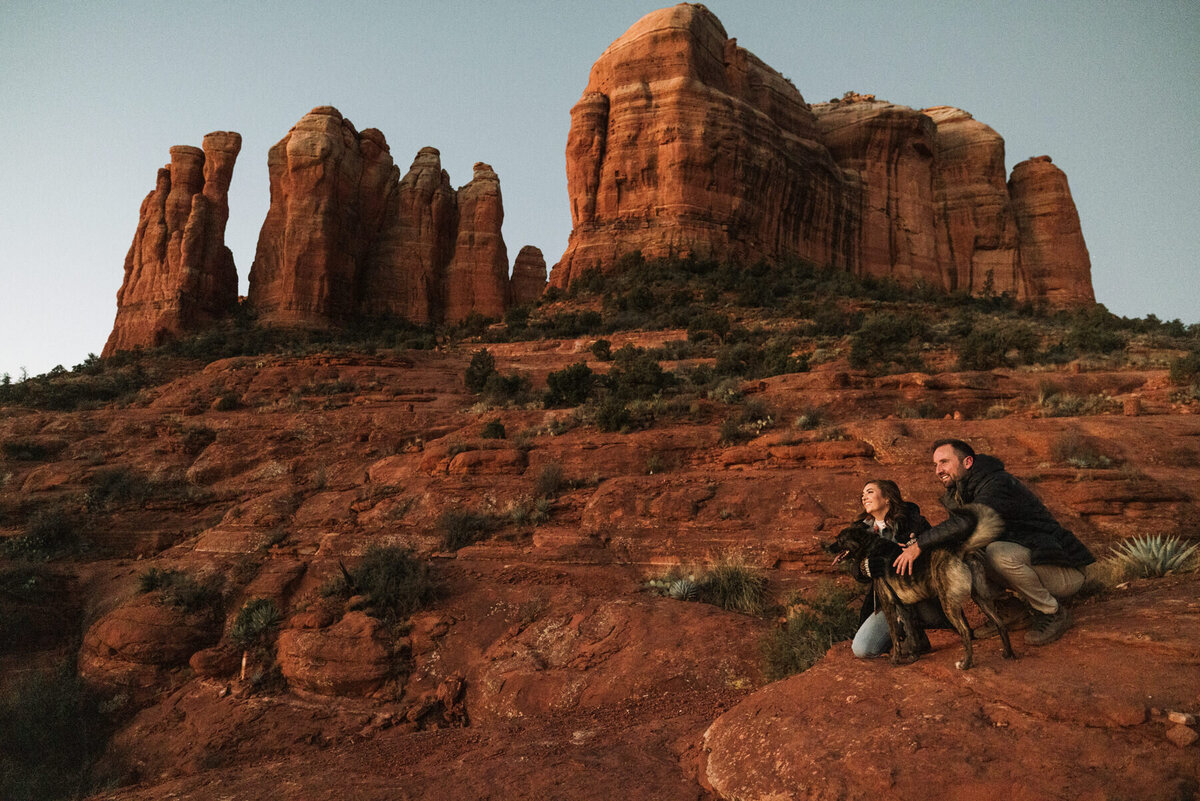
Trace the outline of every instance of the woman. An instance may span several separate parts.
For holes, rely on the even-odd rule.
[[[880,535],[903,545],[919,533],[930,528],[930,524],[922,515],[917,504],[904,500],[896,482],[885,479],[871,479],[864,486],[861,499],[864,512],[856,521],[862,525],[873,527]],[[877,605],[873,585],[867,592],[860,616],[860,626],[852,641],[852,651],[856,657],[865,658],[880,656],[890,651],[891,641],[888,624],[882,611]],[[918,603],[914,610],[917,621],[923,627],[938,627],[944,617],[936,598]],[[871,584],[871,575],[881,575],[883,571],[893,569],[883,558],[876,557],[870,560],[879,564],[852,564],[851,569],[854,576],[860,583]],[[928,650],[928,641],[921,629],[916,634],[918,651]]]

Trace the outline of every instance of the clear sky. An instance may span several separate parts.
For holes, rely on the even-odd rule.
[[[141,205],[174,144],[198,145],[209,130],[236,130],[244,142],[233,176],[226,241],[234,253],[243,292],[269,199],[266,150],[314,105],[334,105],[358,127],[382,130],[403,172],[423,145],[437,146],[455,187],[468,182],[474,161],[490,162],[501,178],[509,259],[525,244],[539,245],[551,266],[564,250],[571,224],[563,163],[570,109],[586,85],[591,65],[607,45],[660,2],[634,0],[462,2],[229,2],[0,0],[0,372],[39,374],[60,363],[70,367],[103,347],[115,315],[115,297]],[[1174,2],[803,2],[709,1],[730,36],[790,79],[809,102],[823,102],[850,89],[915,108],[949,104],[966,109],[1006,138],[1008,168],[1030,156],[1048,154],[1067,173],[1090,252],[1097,299],[1118,314],[1200,322],[1200,145],[1200,2]]]

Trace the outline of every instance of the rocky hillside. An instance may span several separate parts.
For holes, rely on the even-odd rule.
[[[975,670],[957,673],[958,642],[935,632],[933,653],[909,667],[853,660],[842,641],[805,673],[772,683],[798,666],[789,636],[818,608],[838,619],[854,606],[827,584],[853,589],[820,548],[852,516],[865,479],[890,476],[936,521],[942,518],[926,449],[934,438],[957,435],[1002,458],[1099,557],[1133,535],[1168,533],[1197,538],[1200,425],[1194,329],[1102,313],[1040,316],[998,300],[920,296],[888,283],[848,284],[844,273],[771,273],[747,288],[740,267],[627,261],[625,274],[551,295],[490,327],[286,335],[244,320],[142,355],[122,355],[0,388],[0,604],[6,798],[67,797],[86,787],[108,798],[248,798],[287,793],[308,798],[919,798],[935,785],[954,798],[999,791],[1026,798],[1181,798],[1195,792],[1200,618],[1194,574],[1126,581],[1108,561],[1064,640],[1036,650],[1014,635],[1018,661],[1001,661],[995,641],[980,642]]]

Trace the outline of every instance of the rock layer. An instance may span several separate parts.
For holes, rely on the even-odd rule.
[[[1028,170],[1006,183],[1003,138],[963,110],[946,106],[917,110],[852,93],[832,102],[810,107],[791,83],[727,37],[721,23],[704,6],[683,4],[648,14],[614,42],[595,63],[583,95],[573,109],[566,154],[573,228],[568,246],[549,281],[563,287],[588,268],[611,269],[623,254],[639,251],[646,257],[692,256],[743,263],[801,258],[819,265],[976,294],[992,292],[1068,306],[1093,302],[1089,261],[1065,179]]]
[[[382,133],[372,128],[360,132],[333,107],[317,107],[304,117],[269,153],[272,203],[260,234],[255,261],[250,274],[250,301],[267,324],[335,325],[366,317],[398,316],[417,323],[460,320],[473,312],[498,318],[508,306],[508,261],[501,231],[503,216],[499,179],[490,166],[476,163],[474,179],[455,193],[435,148],[423,148],[402,180]]]
[[[230,313],[237,303],[237,278],[232,254],[223,241],[228,214],[228,191],[235,161],[241,146],[241,136],[234,132],[211,132],[203,138],[203,149],[182,145],[170,148],[171,163],[158,171],[156,186],[141,203],[137,229],[125,262],[123,283],[117,295],[118,309],[113,329],[102,353],[106,356],[122,350],[153,346],[202,327]]]

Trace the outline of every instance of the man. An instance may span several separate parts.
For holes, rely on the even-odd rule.
[[[1032,645],[1045,645],[1058,639],[1071,625],[1069,613],[1059,600],[1074,595],[1084,583],[1082,568],[1096,559],[1074,535],[1059,524],[1042,502],[994,457],[976,453],[968,443],[955,439],[943,439],[933,444],[932,455],[936,475],[947,490],[941,501],[952,514],[948,520],[922,533],[893,563],[898,573],[910,574],[912,564],[922,551],[962,541],[970,532],[970,519],[952,513],[955,509],[973,502],[994,508],[1006,525],[1000,539],[986,547],[985,560],[991,574],[1033,608],[1035,620],[1025,642]]]

